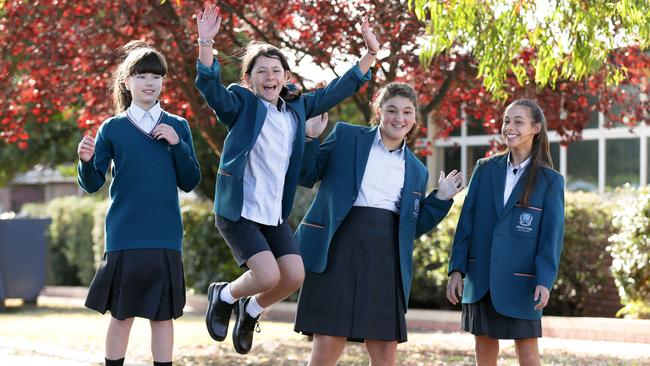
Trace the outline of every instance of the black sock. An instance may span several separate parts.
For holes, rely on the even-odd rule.
[[[169,362],[160,362],[154,361],[153,364],[155,366],[172,366],[172,362],[171,361]]]
[[[108,366],[123,366],[124,360],[124,358],[113,360],[112,360],[105,358],[105,365]]]

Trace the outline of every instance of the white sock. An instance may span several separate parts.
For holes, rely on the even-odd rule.
[[[256,318],[266,309],[260,305],[257,301],[255,296],[254,295],[249,302],[246,307],[246,311],[251,317]]]
[[[231,285],[229,282],[220,292],[220,296],[219,296],[221,300],[230,304],[231,304],[235,303],[238,299],[233,297],[230,290],[231,289]]]

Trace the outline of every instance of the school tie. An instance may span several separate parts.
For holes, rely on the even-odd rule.
[[[518,170],[517,168],[513,168],[513,175],[515,175],[515,177]]]

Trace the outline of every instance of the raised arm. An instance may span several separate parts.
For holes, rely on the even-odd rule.
[[[312,188],[314,184],[322,179],[328,164],[331,155],[336,145],[340,125],[338,123],[321,145],[319,139],[312,139],[305,144],[305,147],[299,181],[300,185],[308,188]]]
[[[213,51],[214,37],[218,34],[220,27],[222,18],[219,16],[220,8],[214,4],[207,4],[204,10],[196,14],[199,48],[199,59],[202,64],[209,68],[212,66],[213,60]]]
[[[422,209],[417,221],[416,236],[419,236],[433,229],[447,214],[453,203],[452,198],[464,189],[462,185],[463,173],[454,170],[447,175],[441,171],[438,183],[438,189],[430,193],[422,202]]]
[[[365,82],[369,81],[371,76],[370,69],[376,58],[377,53],[379,50],[379,42],[371,29],[367,19],[364,20],[361,27],[361,33],[367,48],[367,51],[357,64],[340,77],[333,80],[324,88],[320,88],[310,93],[305,94],[305,112],[308,119],[328,111],[328,110],[358,91]]]
[[[370,26],[367,18],[364,18],[361,28],[362,35],[366,48],[366,53],[362,57],[359,62],[359,68],[364,75],[370,68],[375,61],[380,47],[379,43]]]
[[[219,8],[214,5],[207,5],[203,12],[196,14],[199,48],[199,58],[196,65],[197,73],[195,85],[204,99],[217,115],[219,122],[231,128],[235,122],[239,114],[243,107],[242,97],[234,92],[224,87],[221,78],[221,72],[220,65],[214,57],[213,52],[214,37],[218,34],[221,22],[221,17],[219,17]]]

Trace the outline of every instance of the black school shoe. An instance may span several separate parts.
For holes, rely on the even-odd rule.
[[[206,313],[206,325],[208,332],[213,339],[219,342],[225,340],[227,333],[232,310],[237,307],[238,302],[230,304],[220,299],[220,291],[229,283],[225,282],[221,282],[219,283],[210,283],[208,290],[208,305]]]
[[[261,332],[258,323],[259,316],[254,318],[246,312],[246,308],[252,297],[247,297],[240,300],[238,306],[234,308],[236,320],[232,336],[235,350],[240,354],[246,354],[252,349],[253,338],[254,332]]]

